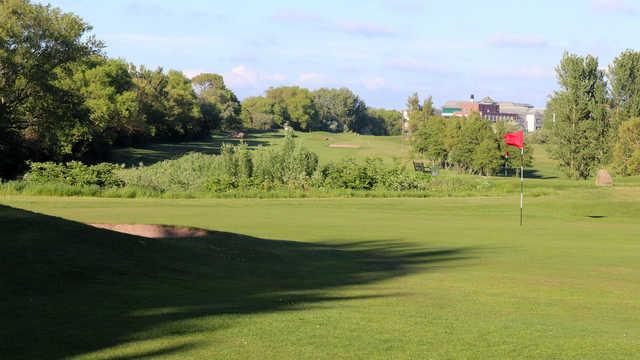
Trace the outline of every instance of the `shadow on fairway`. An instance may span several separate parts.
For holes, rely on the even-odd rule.
[[[524,173],[524,177],[526,178],[535,179],[558,179],[558,177],[556,176],[551,176],[543,175],[536,169],[525,169]]]
[[[471,249],[427,249],[393,240],[382,240],[332,244],[302,243],[290,241],[268,240],[233,233],[209,232],[207,237],[195,239],[148,239],[98,229],[79,223],[0,205],[0,289],[3,295],[0,301],[0,353],[4,359],[39,358],[57,359],[80,355],[128,343],[218,329],[233,325],[226,321],[213,321],[222,314],[247,314],[287,310],[294,311],[301,305],[373,297],[402,296],[398,293],[349,297],[330,295],[330,290],[345,286],[371,283],[419,271],[429,271],[458,265],[471,254]],[[131,354],[125,354],[117,359],[153,357],[187,350],[199,344],[165,344]],[[210,321],[188,321],[209,317]]]

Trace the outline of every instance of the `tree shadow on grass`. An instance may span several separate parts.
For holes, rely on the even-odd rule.
[[[0,288],[5,296],[1,300],[0,352],[4,358],[41,358],[56,359],[91,353],[137,341],[144,341],[205,331],[215,331],[230,324],[219,321],[198,322],[197,326],[188,321],[207,317],[214,320],[225,314],[248,314],[299,310],[301,305],[373,297],[396,296],[401,294],[384,294],[348,297],[332,295],[331,291],[342,287],[372,283],[420,271],[431,271],[457,265],[471,256],[471,248],[427,249],[394,240],[326,243],[322,244],[262,239],[244,235],[210,231],[206,237],[182,239],[149,239],[98,229],[75,222],[0,205],[0,228],[3,235],[0,244]],[[194,343],[155,347],[133,355],[123,354],[119,359],[151,357],[177,353],[198,346]]]
[[[535,169],[525,169],[524,173],[524,177],[526,178],[535,179],[558,179],[558,177],[556,176],[550,176],[542,174],[539,170]]]

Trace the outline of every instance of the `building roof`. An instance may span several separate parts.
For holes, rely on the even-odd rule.
[[[487,96],[480,101],[480,103],[485,104],[495,104],[495,102],[491,97]]]
[[[462,108],[464,105],[465,104],[469,102],[470,101],[447,101],[443,106],[443,108]]]

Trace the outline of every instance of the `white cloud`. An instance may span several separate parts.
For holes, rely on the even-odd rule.
[[[292,10],[281,10],[276,12],[276,13],[272,15],[272,19],[287,22],[319,22],[324,21],[320,17],[314,14],[310,13]]]
[[[208,71],[200,69],[184,69],[186,70],[182,70],[183,74],[187,77],[191,79],[200,74],[204,73],[208,73]]]
[[[146,34],[134,33],[119,33],[117,34],[108,34],[103,37],[109,42],[140,47],[140,46],[160,48],[169,48],[173,49],[178,48],[191,48],[199,46],[205,46],[209,45],[217,39],[193,36],[167,36]]]
[[[370,77],[361,79],[362,85],[368,90],[377,90],[382,88],[386,85],[386,81],[383,77],[375,76],[374,77]]]
[[[637,7],[628,1],[624,0],[593,0],[592,3],[592,7],[595,11],[602,12],[620,13],[622,14],[633,15],[637,14]]]
[[[549,44],[542,38],[534,36],[523,36],[499,33],[492,37],[488,42],[490,46],[501,48],[536,48],[545,47]]]
[[[316,72],[304,72],[306,73],[301,73],[298,77],[297,81],[300,85],[308,87],[315,88],[327,86],[330,86],[336,83],[335,79],[325,74]]]
[[[317,28],[323,30],[343,33],[367,37],[381,37],[392,36],[396,34],[395,30],[386,25],[372,22],[347,20],[339,21],[324,18],[316,14],[291,10],[280,10],[270,17],[273,19],[282,22],[295,23],[299,23]]]
[[[344,22],[337,22],[329,26],[330,27],[341,32],[369,37],[376,37],[391,36],[395,35],[395,31],[391,28],[387,26],[370,22],[359,22],[348,21]]]
[[[411,72],[418,72],[441,73],[445,73],[449,71],[445,66],[433,64],[427,61],[412,57],[400,57],[389,61],[384,65],[390,69]]]
[[[485,77],[493,78],[520,79],[526,79],[530,80],[541,79],[548,79],[554,77],[554,69],[538,65],[527,65],[529,66],[511,67],[506,67],[487,70],[480,73]]]
[[[317,73],[313,72],[309,72],[307,73],[303,73],[298,77],[298,81],[303,82],[308,82],[317,81],[323,78],[325,76],[324,75]]]
[[[285,74],[277,73],[269,73],[251,68],[250,68],[243,64],[233,67],[230,71],[223,75],[226,83],[231,87],[250,88],[261,88],[273,85],[276,83],[282,82],[286,80]]]

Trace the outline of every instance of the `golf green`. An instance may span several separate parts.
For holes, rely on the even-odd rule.
[[[153,357],[184,359],[219,358],[299,358],[552,359],[624,359],[637,357],[640,342],[640,189],[630,188],[591,189],[527,199],[524,226],[518,227],[518,197],[403,199],[190,200],[2,197],[0,211],[3,294],[0,346],[7,358],[48,358],[127,359]],[[82,223],[111,223],[170,224],[207,229],[208,237],[189,239],[147,239],[88,227]]]

